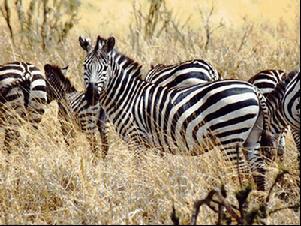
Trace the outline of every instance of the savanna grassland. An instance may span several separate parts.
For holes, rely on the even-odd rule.
[[[235,172],[231,171],[217,149],[198,157],[168,155],[163,159],[152,150],[147,150],[145,158],[138,170],[133,154],[110,126],[109,142],[111,146],[106,159],[93,164],[93,156],[84,135],[79,130],[69,146],[65,143],[57,117],[57,104],[53,103],[48,106],[38,131],[31,129],[30,124],[24,123],[21,128],[21,144],[13,148],[10,155],[0,151],[0,224],[171,224],[170,214],[174,205],[181,224],[189,224],[194,201],[205,197],[210,190],[224,183],[228,192],[229,200],[235,204],[234,194],[241,188]],[[64,66],[69,65],[68,76],[78,90],[83,90],[82,67],[84,52],[80,47],[78,41],[79,35],[89,36],[94,41],[98,34],[105,37],[112,36],[116,38],[119,51],[126,54],[143,65],[143,73],[147,72],[152,64],[160,63],[169,64],[193,58],[200,58],[212,63],[225,78],[234,78],[246,80],[259,71],[265,69],[280,69],[288,71],[300,68],[300,11],[300,0],[247,0],[243,1],[229,0],[206,1],[202,0],[167,0],[156,12],[149,13],[150,1],[111,0],[107,1],[86,0],[81,2],[75,17],[73,27],[62,41],[55,43],[50,41],[56,30],[49,29],[44,48],[37,36],[22,36],[17,14],[12,9],[12,23],[14,31],[14,44],[2,13],[0,17],[0,64],[15,60],[32,62],[42,70],[44,64],[49,63]],[[300,192],[297,184],[299,179],[299,164],[297,160],[297,152],[289,131],[286,139],[287,145],[283,164],[278,161],[269,164],[267,178],[269,188],[278,173],[285,168],[292,174],[286,176],[282,186],[278,185],[274,188],[268,208],[278,208],[300,202]],[[300,224],[300,210],[285,209],[270,215],[266,220],[270,224]],[[206,207],[201,207],[198,219],[198,224],[215,224],[217,215]],[[255,207],[259,198],[267,194],[262,192],[252,191],[250,198],[250,208]],[[283,191],[287,192],[285,201],[278,198]],[[0,150],[3,146],[3,132],[0,131]],[[37,13],[37,26],[43,22]],[[24,2],[24,8],[28,7],[29,0]],[[4,0],[0,3],[4,9]],[[61,15],[62,21],[67,15]]]

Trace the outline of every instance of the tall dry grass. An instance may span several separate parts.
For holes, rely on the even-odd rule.
[[[109,140],[111,146],[106,160],[101,160],[94,166],[92,162],[93,156],[84,135],[78,132],[71,145],[66,147],[57,118],[57,105],[53,102],[47,109],[38,131],[33,130],[26,122],[21,128],[21,145],[13,149],[10,155],[0,152],[0,224],[126,224],[171,224],[170,215],[173,204],[182,224],[189,223],[194,201],[205,196],[210,189],[225,184],[230,196],[229,200],[234,201],[234,194],[240,187],[235,172],[229,170],[219,151],[215,150],[198,157],[168,155],[163,159],[152,150],[147,150],[146,155],[138,170],[135,164],[134,156],[125,143],[119,139],[111,127]],[[95,39],[97,34],[105,36],[112,35],[116,36],[118,49],[143,64],[143,72],[148,71],[150,64],[159,63],[169,64],[193,58],[200,58],[208,60],[220,71],[225,78],[236,78],[246,80],[260,70],[272,68],[291,70],[298,68],[300,64],[299,51],[300,40],[299,35],[299,21],[294,25],[294,29],[287,33],[285,24],[251,23],[247,20],[238,27],[222,26],[212,33],[210,42],[206,49],[206,31],[202,24],[198,27],[191,27],[171,17],[168,29],[150,40],[144,39],[142,30],[136,29],[136,36],[130,31],[130,27],[120,34],[117,30],[108,30],[106,24],[84,33]],[[68,76],[79,90],[83,90],[82,72],[83,52],[78,45],[78,37],[82,32],[74,31],[63,44],[51,48],[44,51],[37,46],[25,47],[20,43],[12,45],[6,27],[2,26],[0,40],[0,63],[16,60],[28,61],[43,69],[43,65],[47,63],[57,64],[61,66],[70,65]],[[277,186],[269,207],[273,208],[292,203],[301,198],[297,182],[299,174],[296,150],[290,132],[287,137],[287,148],[283,165],[276,162],[269,164],[267,178],[269,187],[278,170],[287,169],[294,175],[287,177],[283,187]],[[267,222],[278,224],[300,224],[300,211],[284,210],[271,216]],[[202,207],[199,215],[198,224],[214,224],[217,217],[208,208]],[[253,191],[251,195],[251,203],[255,206],[262,193]],[[286,189],[289,193],[285,202],[276,197]],[[139,28],[133,19],[131,23],[132,28]],[[212,23],[210,29],[215,27],[217,23]],[[0,131],[2,145],[3,135]]]

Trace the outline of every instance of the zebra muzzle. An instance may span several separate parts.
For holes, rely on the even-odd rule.
[[[96,83],[89,83],[86,90],[85,97],[89,105],[94,105],[98,102],[100,95],[99,97],[98,91],[98,87]]]

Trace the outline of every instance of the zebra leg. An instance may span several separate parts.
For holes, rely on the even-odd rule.
[[[233,170],[237,172],[239,181],[239,183],[241,186],[246,182],[244,181],[249,180],[248,176],[250,172],[248,163],[246,160],[244,152],[243,154],[243,149],[237,144],[236,148],[230,147],[224,147],[221,150],[225,156],[226,160],[230,161],[231,163],[231,167],[235,166],[235,168]]]
[[[102,159],[103,157],[104,159],[107,155],[107,153],[109,148],[108,139],[106,123],[106,117],[104,111],[101,111],[99,117],[99,119],[97,123],[98,130],[100,134],[101,142]]]
[[[250,164],[253,177],[253,178],[258,190],[264,191],[266,182],[265,180],[266,170],[264,159],[261,157],[259,149],[260,146],[259,141],[260,137],[262,134],[262,123],[263,119],[262,114],[260,114],[257,119],[257,120],[248,137],[244,144],[244,145],[247,149],[248,153],[248,160]]]
[[[285,146],[285,135],[286,135],[285,133],[281,133],[281,134],[278,141],[277,154],[281,162],[283,162],[284,158]]]
[[[294,141],[296,145],[298,153],[298,161],[300,161],[300,148],[301,150],[300,145],[300,132],[298,128],[291,128],[292,133]]]

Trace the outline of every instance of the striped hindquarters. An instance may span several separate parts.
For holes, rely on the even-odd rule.
[[[11,62],[13,63],[8,63],[0,67],[0,87],[6,91],[2,97],[3,103],[14,108],[18,106],[21,106],[27,109],[28,113],[29,113],[28,118],[30,122],[37,123],[41,121],[41,118],[44,113],[44,111],[47,100],[46,82],[44,77],[39,69],[35,66],[29,63],[19,62]]]
[[[45,78],[40,74],[33,74],[32,80],[29,87],[28,108],[29,114],[28,119],[29,117],[29,121],[33,123],[33,125],[37,126],[37,124],[41,122],[43,114],[45,113],[45,109],[47,104],[47,90]]]
[[[287,132],[287,123],[282,116],[282,112],[277,103],[273,103],[270,100],[268,106],[269,114],[271,119],[270,126],[271,135],[276,139],[278,147],[278,155],[282,160],[285,147],[285,135]],[[253,84],[266,96],[275,91],[277,86],[282,80],[286,75],[284,71],[280,70],[265,70],[261,71],[248,80]],[[270,159],[271,154],[267,155]]]
[[[32,64],[23,62],[13,62],[0,66],[0,70],[1,108],[0,116],[1,124],[5,122],[6,123],[5,132],[5,147],[9,152],[12,141],[16,142],[15,146],[17,146],[19,141],[19,135],[18,128],[20,125],[16,117],[18,115],[22,118],[29,121],[35,129],[37,127],[43,116],[47,100],[46,82],[40,70]]]
[[[248,82],[252,83],[254,85],[259,88],[259,89],[264,95],[273,91],[282,78],[285,74],[285,72],[281,70],[263,70],[265,71],[261,71],[248,80]]]

